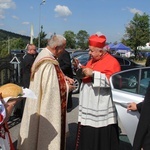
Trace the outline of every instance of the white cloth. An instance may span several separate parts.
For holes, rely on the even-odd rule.
[[[10,142],[9,138],[8,133],[4,131],[3,125],[0,129],[2,130],[0,132],[5,132],[5,137],[5,138],[0,137],[0,150],[2,149],[3,150],[10,150]],[[2,102],[1,101],[0,99],[0,113],[3,117],[3,118],[0,122],[1,125],[6,117],[6,111],[4,106]]]
[[[107,126],[107,125],[116,123],[117,121],[116,110],[111,98],[111,91],[107,77],[103,74],[95,71],[94,74],[94,84],[92,83],[82,83],[80,88],[79,103],[79,114],[78,121],[81,122],[81,125],[91,126],[96,128],[101,127]]]
[[[5,135],[5,139],[1,137],[0,138],[0,150],[10,150],[10,143],[8,133],[6,131]]]
[[[0,113],[3,117],[3,118],[0,122],[0,124],[3,123],[3,122],[6,117],[6,111],[4,106],[2,102],[1,101],[0,99]]]

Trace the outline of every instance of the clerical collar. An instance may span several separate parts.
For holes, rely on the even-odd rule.
[[[57,58],[46,46],[46,50],[50,53],[50,56],[51,54],[53,58],[57,59]]]

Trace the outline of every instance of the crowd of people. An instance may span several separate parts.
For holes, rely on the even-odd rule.
[[[24,99],[23,105],[21,106],[22,112],[22,117],[20,129],[17,146],[17,150],[66,150],[66,136],[69,131],[66,114],[72,107],[72,91],[74,88],[74,83],[71,65],[70,54],[65,50],[66,44],[66,39],[61,35],[54,34],[48,41],[47,45],[37,56],[35,44],[29,44],[27,48],[27,53],[23,60],[23,86],[32,90],[37,97],[37,101],[30,98]],[[110,76],[120,71],[121,70],[120,65],[116,59],[105,49],[106,41],[107,41],[106,36],[99,32],[98,33],[91,35],[88,40],[89,46],[89,51],[90,59],[85,66],[81,65],[78,60],[74,59],[74,65],[76,68],[81,70],[82,76],[82,81],[80,89],[79,98],[78,127],[76,134],[75,150],[119,150],[119,132],[117,114],[112,98],[109,80]],[[134,103],[129,104],[127,108],[129,110],[138,110],[141,112],[141,116],[137,130],[134,143],[134,150],[140,150],[142,147],[145,150],[149,150],[149,133],[145,133],[149,128],[149,121],[148,117],[143,117],[149,111],[148,106],[149,92],[147,92],[144,102],[138,105]],[[7,107],[3,102],[2,97],[0,97],[1,101],[0,105],[1,111],[0,122],[1,126],[6,123],[12,111],[12,108],[19,102],[14,99],[13,104],[8,104],[11,108]],[[141,128],[143,120],[145,121],[143,134],[141,132]],[[12,142],[8,142],[12,145],[8,148],[4,148],[4,150],[13,150]],[[144,135],[141,137],[138,135],[140,134]],[[12,141],[10,137],[8,141]],[[0,134],[0,138],[2,138],[1,133]],[[3,113],[5,111],[8,113]]]

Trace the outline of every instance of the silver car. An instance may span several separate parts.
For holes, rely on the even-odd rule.
[[[115,104],[117,111],[119,119],[121,122],[122,126],[126,133],[131,144],[132,146],[134,138],[134,137],[136,130],[140,114],[139,115],[138,111],[128,111],[127,108],[128,103],[129,103],[133,102],[138,103],[144,100],[145,94],[148,87],[149,85],[150,87],[150,67],[142,67],[140,68],[127,70],[117,73],[112,76],[111,75],[110,82],[113,100]],[[133,84],[132,85],[132,86],[128,84],[129,83]]]

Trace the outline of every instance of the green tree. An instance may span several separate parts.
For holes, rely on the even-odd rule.
[[[9,43],[10,45],[10,49],[25,49],[25,48],[28,43],[24,42],[21,38],[15,38],[11,39]]]
[[[21,49],[25,49],[26,45],[27,45],[27,41],[25,41],[21,38],[13,38],[11,39],[0,41],[0,48],[1,52],[0,50],[0,56],[3,57],[7,56],[11,50],[16,49],[16,50],[19,49],[17,50]]]
[[[46,33],[42,31],[40,35],[41,37],[41,42],[40,40],[41,44],[40,42],[41,48],[48,46],[47,45],[47,40],[49,39],[46,38],[47,34]]]
[[[63,35],[66,39],[66,48],[68,48],[75,49],[76,47],[76,35],[73,31],[67,30],[69,31],[65,31]]]
[[[0,41],[6,40],[14,38],[18,39],[19,38],[20,38],[27,43],[29,42],[30,38],[29,36],[26,36],[18,34],[11,32],[0,29]]]
[[[128,46],[132,48],[133,49],[135,53],[135,58],[137,55],[137,47],[140,46],[144,46],[148,41],[149,43],[150,37],[150,29],[149,20],[149,16],[144,13],[143,15],[138,15],[140,14],[136,13],[133,18],[133,20],[131,20],[129,24],[126,28],[126,32],[122,40],[122,44],[123,43]]]
[[[87,31],[84,30],[80,30],[77,34],[76,38],[77,42],[77,48],[83,49],[84,50],[88,48],[88,43],[89,33],[88,35]]]
[[[6,40],[2,40],[4,41],[0,41],[0,57],[4,57],[8,55],[9,52],[8,48],[8,44]]]
[[[38,34],[38,37],[33,39],[33,44],[37,45],[35,46],[38,47],[39,42],[38,44],[39,40],[39,36],[40,36],[40,48],[46,47],[47,43],[47,40],[49,40],[45,37],[48,35],[44,32],[43,32],[42,28],[43,30],[43,26],[41,26],[41,30],[40,34]]]

